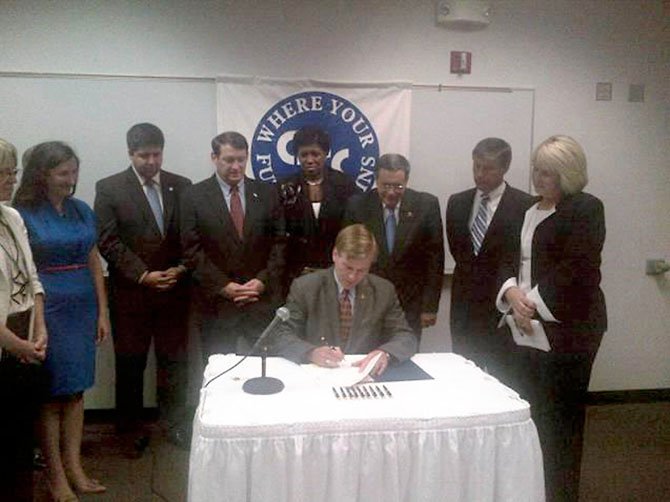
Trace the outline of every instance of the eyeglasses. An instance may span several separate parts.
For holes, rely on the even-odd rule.
[[[382,183],[381,188],[385,191],[390,191],[392,190],[401,191],[405,189],[405,185],[403,184]]]
[[[18,176],[20,173],[20,169],[15,168],[13,169],[0,169],[0,176],[10,177],[11,176]]]

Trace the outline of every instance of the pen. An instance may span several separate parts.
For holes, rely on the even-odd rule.
[[[388,397],[392,397],[392,394],[391,393],[385,385],[382,385],[382,387],[388,396]]]
[[[340,391],[340,395],[341,393],[342,398],[346,398],[347,396],[343,387],[340,387],[339,389]]]
[[[337,391],[335,387],[332,387],[333,392],[336,398],[339,399],[340,397],[340,396]]]
[[[370,398],[372,397],[367,387],[365,385],[362,389],[364,394],[366,398]]]
[[[374,398],[375,398],[379,397],[377,392],[375,390],[376,385],[375,387],[372,387],[371,385],[371,391]],[[377,390],[379,390],[378,387],[377,388]]]

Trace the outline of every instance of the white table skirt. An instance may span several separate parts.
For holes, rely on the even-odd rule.
[[[394,398],[371,400],[337,400],[329,387],[320,386],[315,373],[281,359],[268,359],[268,375],[281,377],[287,387],[283,392],[272,396],[254,396],[243,393],[241,387],[245,379],[259,373],[259,360],[251,360],[202,389],[194,426],[189,473],[189,501],[225,502],[409,501],[544,501],[542,458],[536,429],[529,415],[528,404],[514,393],[461,357],[453,354],[417,354],[413,360],[433,376],[434,380],[386,383]],[[206,381],[236,361],[234,356],[213,356],[205,372]]]

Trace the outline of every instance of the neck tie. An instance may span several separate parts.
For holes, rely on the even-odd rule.
[[[396,224],[395,210],[389,209],[388,215],[386,219],[385,228],[387,249],[389,254],[392,254],[394,244],[397,222]]]
[[[481,199],[479,208],[471,228],[471,235],[473,246],[474,255],[478,255],[486,233],[488,224],[488,209],[489,195],[483,195]]]
[[[340,295],[339,300],[339,304],[340,326],[339,333],[341,341],[345,344],[348,339],[351,330],[352,322],[352,307],[349,295],[349,290],[344,289]]]
[[[146,192],[147,198],[155,219],[159,229],[162,235],[164,234],[164,228],[163,215],[161,207],[160,200],[156,184],[151,178],[145,182]]]
[[[236,184],[235,186],[231,187],[230,200],[230,215],[239,237],[242,239],[243,237],[244,219],[244,213],[242,207],[241,200],[239,192],[239,188]]]

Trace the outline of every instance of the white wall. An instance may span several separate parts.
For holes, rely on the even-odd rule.
[[[610,328],[597,359],[590,389],[609,390],[670,387],[670,286],[667,277],[656,279],[644,275],[644,259],[652,257],[670,258],[670,35],[668,2],[621,0],[494,0],[491,25],[482,32],[454,32],[436,26],[434,1],[371,0],[273,1],[83,1],[0,1],[0,71],[60,72],[159,75],[212,76],[223,73],[345,80],[391,80],[489,86],[520,86],[536,88],[534,136],[537,143],[553,133],[567,133],[578,139],[587,150],[591,182],[587,188],[605,202],[608,231],[603,268],[603,286],[608,301]],[[449,50],[465,50],[473,52],[473,75],[460,77],[449,75]],[[595,82],[608,81],[614,83],[614,99],[610,102],[595,102]],[[627,86],[632,83],[646,84],[645,103],[627,103]]]

